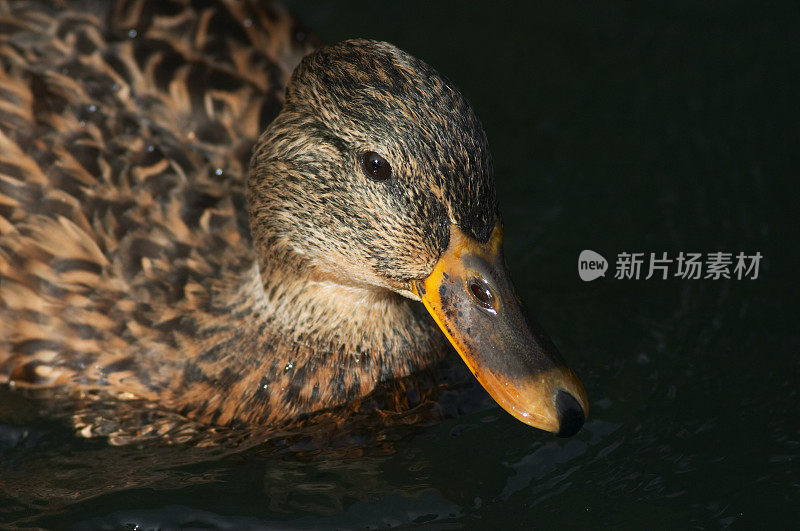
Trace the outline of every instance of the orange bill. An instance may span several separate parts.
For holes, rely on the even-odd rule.
[[[582,385],[574,373],[566,365],[554,345],[535,323],[528,320],[514,291],[502,254],[502,230],[498,224],[488,242],[481,243],[467,236],[456,225],[451,225],[449,246],[427,278],[415,282],[413,291],[418,296],[472,372],[497,403],[509,413],[526,424],[564,436],[570,436],[578,432],[584,423],[588,412],[587,398]]]

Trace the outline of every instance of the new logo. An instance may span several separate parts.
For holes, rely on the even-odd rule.
[[[608,263],[604,257],[598,253],[591,250],[583,250],[580,254],[578,260],[578,274],[583,281],[592,281],[604,275],[608,268]]]

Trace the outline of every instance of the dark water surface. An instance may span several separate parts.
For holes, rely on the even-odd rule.
[[[95,529],[138,525],[142,528],[384,528],[390,526],[499,529],[538,528],[784,528],[796,521],[800,504],[800,456],[798,290],[797,187],[800,137],[800,7],[787,3],[754,2],[682,3],[557,3],[533,7],[501,3],[362,3],[291,3],[294,12],[327,42],[358,36],[389,40],[433,65],[463,88],[482,119],[493,150],[498,190],[505,223],[507,258],[520,294],[584,382],[592,407],[588,424],[575,438],[564,440],[522,425],[504,412],[478,387],[459,383],[441,399],[442,422],[385,427],[373,416],[327,434],[321,444],[312,437],[288,437],[249,450],[195,449],[180,446],[111,447],[102,440],[77,440],[59,423],[35,420],[23,398],[4,394],[0,443],[0,522],[59,528]],[[614,258],[622,252],[759,252],[764,256],[757,280],[614,280]],[[587,284],[577,276],[577,256],[582,249],[593,249],[612,261],[606,277]]]

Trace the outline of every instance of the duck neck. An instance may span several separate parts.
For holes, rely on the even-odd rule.
[[[385,374],[382,378],[406,375],[418,367],[400,368],[401,363],[423,355],[439,344],[440,333],[421,305],[385,288],[349,282],[337,277],[335,273],[311,265],[298,254],[285,251],[275,255],[262,256],[258,268],[258,277],[261,284],[261,304],[273,328],[281,337],[298,345],[305,345],[320,353],[339,352],[396,358],[398,373],[393,375]]]

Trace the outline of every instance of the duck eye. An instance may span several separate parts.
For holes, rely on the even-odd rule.
[[[392,172],[390,164],[382,157],[374,152],[370,151],[365,153],[362,158],[362,168],[366,176],[371,179],[377,181],[382,181],[388,179],[391,175]]]

